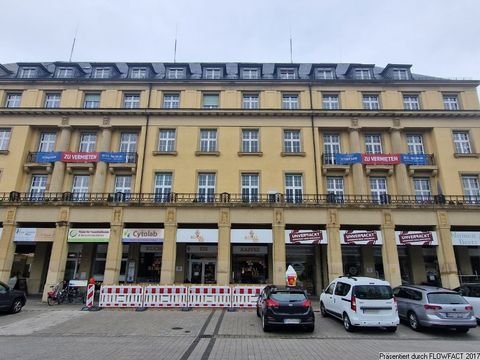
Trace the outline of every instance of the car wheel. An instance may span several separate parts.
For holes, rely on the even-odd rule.
[[[262,328],[264,332],[269,332],[271,330],[271,326],[269,325],[267,320],[264,313],[263,315],[262,313],[262,318],[261,316],[262,322]]]
[[[12,304],[10,311],[13,314],[20,312],[22,310],[23,304],[21,299],[15,299],[13,303]]]
[[[47,299],[47,303],[50,307],[51,306],[58,304],[57,300],[56,300],[49,296]]]
[[[327,313],[324,305],[322,301],[320,304],[320,308],[321,316],[323,317],[327,317],[328,315]]]
[[[454,330],[458,333],[467,333],[469,330],[469,328],[457,328]]]
[[[413,312],[409,312],[408,317],[408,322],[410,327],[415,331],[419,331],[421,328],[421,326],[418,320],[418,319],[417,315]]]
[[[355,331],[355,327],[352,325],[350,320],[347,314],[344,314],[343,319],[343,323],[344,327],[347,332],[351,332]]]
[[[315,329],[314,325],[309,325],[305,327],[306,332],[313,333],[314,331],[314,327]]]
[[[392,326],[394,327],[386,327],[386,331],[389,332],[393,333],[397,331],[397,326]]]
[[[260,314],[258,306],[257,305],[256,310],[257,317],[261,317]]]

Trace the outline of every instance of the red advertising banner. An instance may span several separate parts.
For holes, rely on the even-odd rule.
[[[397,244],[400,245],[422,245],[420,246],[427,245],[438,245],[438,241],[435,232],[427,231],[396,231],[397,239]]]
[[[68,163],[72,163],[93,162],[98,162],[99,158],[99,153],[97,152],[62,152],[61,159],[61,161]]]
[[[384,242],[380,232],[375,230],[370,231],[368,230],[350,230],[344,231],[344,229],[341,233],[341,244],[368,245],[380,245]]]
[[[324,230],[286,230],[286,243],[299,244],[315,244],[326,243],[326,236],[324,236]]]
[[[387,165],[400,164],[401,160],[400,154],[362,154],[362,163],[368,165]]]

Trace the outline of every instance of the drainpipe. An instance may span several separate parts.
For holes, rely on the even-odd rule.
[[[151,101],[152,83],[149,83],[148,95],[148,99],[146,113],[146,126],[144,140],[143,152],[142,163],[142,168],[140,174],[140,191],[139,202],[141,199],[141,197],[143,193],[142,189],[143,185],[143,181],[145,168],[145,162],[146,154],[147,142],[148,134],[150,119],[150,115],[149,111],[151,103]]]
[[[312,137],[313,151],[314,155],[313,160],[315,179],[315,187],[317,200],[318,200],[319,194],[318,172],[317,159],[316,141],[315,134],[314,121],[313,100],[311,83],[309,81],[308,85],[309,89],[310,104],[311,116],[310,114],[311,126]]]

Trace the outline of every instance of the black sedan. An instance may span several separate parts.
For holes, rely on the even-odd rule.
[[[311,302],[307,297],[305,290],[297,287],[290,287],[269,285],[263,289],[257,301],[257,316],[261,317],[263,330],[267,332],[271,330],[273,326],[292,327],[290,326],[302,327],[309,332],[314,332],[315,318]]]
[[[20,312],[22,308],[26,303],[26,297],[24,292],[22,291],[10,289],[6,284],[0,282],[0,311],[4,311],[12,313],[16,313]]]

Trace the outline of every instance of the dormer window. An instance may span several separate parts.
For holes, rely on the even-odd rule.
[[[279,69],[278,74],[279,79],[287,80],[292,79],[296,79],[296,71],[297,70],[288,68],[286,69]]]
[[[329,80],[331,80],[335,78],[334,70],[330,68],[317,68],[315,74],[316,79]]]
[[[359,69],[355,69],[354,73],[355,79],[364,80],[372,79],[371,78],[371,73],[370,69],[365,68],[361,68]]]
[[[20,74],[20,78],[33,78],[37,77],[37,68],[35,67],[24,67],[23,69],[22,67]]]
[[[259,73],[260,75],[260,72],[258,68],[243,68],[241,74],[242,79],[258,79],[260,78]]]
[[[59,78],[73,78],[74,76],[74,70],[73,68],[65,67],[59,67],[57,70],[56,77]]]
[[[109,67],[97,67],[96,69],[95,67],[93,74],[93,78],[98,79],[106,79],[110,78],[111,74],[111,68]]]
[[[184,79],[185,77],[185,69],[180,67],[174,67],[172,68],[168,68],[167,73],[167,78],[170,79]]]
[[[213,68],[209,67],[204,69],[204,78],[207,79],[220,79],[221,77],[221,69],[219,68]]]
[[[395,80],[408,80],[409,78],[409,74],[407,70],[405,69],[393,69],[392,72],[394,81]]]
[[[147,77],[147,69],[145,68],[139,67],[135,67],[130,70],[130,78],[135,79],[146,79]]]

